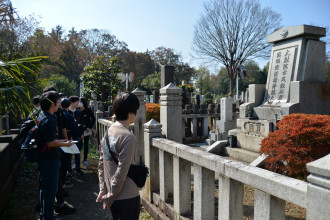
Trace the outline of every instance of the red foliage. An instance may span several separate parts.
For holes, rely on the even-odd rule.
[[[292,114],[284,117],[277,125],[279,129],[276,131],[269,134],[269,136],[262,140],[260,152],[268,155],[266,167],[274,172],[283,173],[292,177],[306,177],[307,173],[306,168],[306,164],[322,157],[330,153],[330,116],[324,115],[298,114]]]
[[[156,120],[156,121],[160,122],[160,106],[159,104],[151,103],[146,103],[146,120],[147,122],[152,119]]]

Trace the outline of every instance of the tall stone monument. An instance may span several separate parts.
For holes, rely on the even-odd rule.
[[[170,83],[174,83],[174,66],[163,65],[165,66],[161,66],[161,88],[162,88],[169,84]]]
[[[262,139],[268,136],[269,132],[276,130],[276,123],[285,116],[294,113],[321,114],[330,114],[330,83],[325,83],[326,75],[326,70],[325,43],[319,40],[326,35],[326,29],[318,27],[306,25],[285,27],[268,36],[268,42],[274,44],[272,49],[268,76],[266,85],[249,85],[249,101],[240,106],[240,119],[237,120],[237,129],[230,134],[237,134],[238,144],[242,149],[238,150],[245,150],[257,157]]]

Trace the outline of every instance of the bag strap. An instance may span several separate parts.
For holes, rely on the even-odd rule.
[[[118,160],[114,155],[110,148],[109,139],[108,135],[108,131],[107,129],[104,139],[105,137],[106,144],[108,147],[110,153],[116,164],[118,165]]]

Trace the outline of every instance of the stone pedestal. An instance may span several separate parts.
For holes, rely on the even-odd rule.
[[[182,96],[181,98],[182,89],[178,87],[171,83],[166,86],[160,89],[160,95],[161,93],[160,102],[161,106],[160,111],[160,121],[163,126],[163,129],[162,133],[166,136],[166,138],[177,142],[182,143]]]
[[[145,192],[145,195],[149,202],[152,202],[152,192],[154,191],[158,191],[160,186],[159,183],[159,156],[158,151],[156,148],[152,147],[150,142],[153,137],[161,137],[161,127],[163,126],[153,119],[151,119],[148,123],[144,124],[144,144],[145,164],[149,169],[149,177],[148,177],[144,188]]]
[[[330,214],[330,210],[329,206],[330,202],[330,153],[328,155],[324,157],[313,162],[307,164],[307,170],[310,174],[307,179],[309,183],[307,190],[307,201],[308,201],[306,213],[306,220],[324,220],[329,219]]]

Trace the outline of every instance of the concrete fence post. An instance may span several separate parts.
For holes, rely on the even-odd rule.
[[[181,215],[187,215],[191,214],[191,162],[188,161],[183,159],[176,156],[173,156],[173,176],[174,204],[174,209],[178,217]]]
[[[101,135],[100,125],[98,121],[98,120],[103,118],[103,112],[99,110],[97,110],[96,115],[96,126],[97,142],[97,147],[99,151],[99,146],[101,141],[101,137],[102,133]]]
[[[214,218],[214,193],[215,185],[214,176],[215,176],[214,172],[203,167],[195,165],[194,174],[194,219],[199,220],[215,219]]]
[[[181,92],[182,94],[182,89],[178,87],[171,83],[166,86],[160,89],[160,102],[161,106],[160,111],[160,122],[163,126],[162,132],[166,137],[167,139],[175,141],[182,144],[182,99]]]
[[[150,121],[145,124],[144,125],[144,144],[145,164],[149,169],[149,176],[147,179],[145,187],[144,186],[145,191],[145,195],[148,201],[152,203],[152,195],[153,191],[158,191],[160,186],[159,185],[159,162],[158,149],[157,149],[151,145],[152,139],[154,137],[161,137],[161,127],[163,126],[153,119],[150,120]]]
[[[173,201],[173,155],[163,150],[159,150],[159,161],[160,189],[160,197],[163,202]]]
[[[218,219],[225,220],[231,220],[242,219],[243,217],[243,208],[244,188],[244,184],[235,180],[228,178],[229,177],[220,176],[219,179],[219,191],[218,214]]]
[[[284,220],[285,218],[285,201],[269,194],[256,189],[255,188],[255,192],[254,213],[254,219],[257,220]]]
[[[139,99],[140,105],[139,109],[137,113],[137,117],[134,124],[134,134],[135,134],[137,138],[137,142],[135,158],[135,162],[140,164],[144,164],[145,163],[144,152],[144,138],[143,125],[145,124],[146,120],[146,108],[144,98],[144,94],[145,96],[146,92],[138,88],[136,88],[132,93],[136,95]]]
[[[324,157],[312,162],[307,164],[307,171],[311,174],[306,178],[309,183],[307,189],[307,199],[306,220],[324,220],[329,219],[330,213],[330,205],[329,207],[330,201],[330,153]]]

